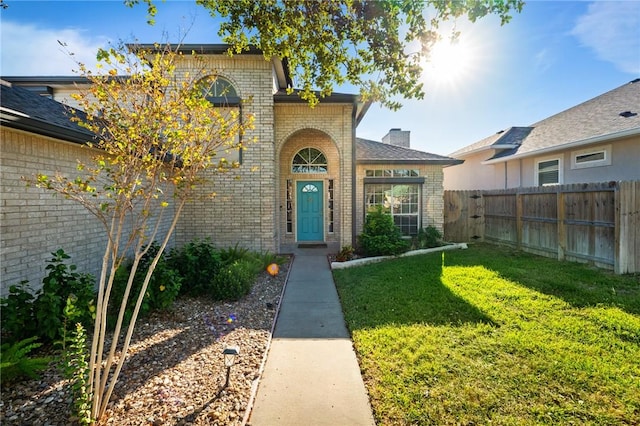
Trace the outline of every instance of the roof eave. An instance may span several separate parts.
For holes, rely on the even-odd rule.
[[[374,165],[395,163],[399,164],[422,165],[444,165],[442,166],[462,164],[464,161],[462,160],[450,159],[434,160],[406,159],[369,159],[363,158],[365,159],[357,159],[356,162],[358,164],[370,164]]]
[[[637,127],[621,131],[571,142],[522,153],[517,153],[513,155],[495,159],[492,159],[481,162],[481,164],[486,165],[501,163],[508,161],[551,153],[567,149],[604,142],[612,141],[629,137],[640,135],[640,127]]]
[[[179,53],[186,54],[196,53],[197,54],[225,54],[229,52],[231,45],[222,43],[214,43],[210,44],[204,43],[193,43],[189,44],[176,44],[174,48],[172,45],[172,50]],[[144,43],[129,43],[125,45],[133,52],[136,52],[140,50],[154,52],[166,51],[168,46],[164,44]],[[246,51],[242,51],[241,54],[263,54],[263,52],[252,44]]]
[[[516,148],[521,145],[513,144],[494,144],[490,145],[487,145],[471,150],[459,153],[454,152],[448,155],[455,158],[461,158],[480,153],[492,150],[508,149],[512,149]]]
[[[370,101],[362,102],[358,100],[355,107],[356,109],[355,124],[356,128],[360,123],[366,114],[373,103],[373,101]]]
[[[95,137],[88,132],[78,131],[58,126],[39,120],[35,119],[15,111],[3,107],[0,111],[0,121],[3,126],[34,133],[41,135],[79,144],[85,144]]]

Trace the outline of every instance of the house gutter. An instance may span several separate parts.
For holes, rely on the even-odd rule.
[[[483,161],[481,164],[486,165],[496,164],[508,161],[550,153],[556,152],[563,149],[574,148],[597,143],[610,141],[640,135],[640,127],[629,129],[605,135],[598,136],[571,142],[524,153],[518,154],[496,159]]]

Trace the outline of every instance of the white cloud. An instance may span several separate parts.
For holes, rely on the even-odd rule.
[[[537,52],[534,57],[535,59],[535,66],[536,70],[543,72],[550,69],[554,61],[551,56],[551,54],[548,48],[544,48]]]
[[[571,32],[576,37],[586,46],[594,50],[599,59],[612,63],[621,71],[633,74],[640,74],[640,1],[596,1],[589,5],[587,13],[579,17],[575,26]]]
[[[76,61],[85,63],[89,68],[94,68],[96,53],[99,47],[106,47],[108,39],[104,37],[91,37],[85,31],[73,28],[59,29],[52,29],[40,28],[34,25],[25,25],[3,20],[0,30],[1,50],[0,75],[11,76],[74,75],[73,70],[77,70]],[[73,57],[68,54],[58,41],[66,43],[68,51],[73,53]]]

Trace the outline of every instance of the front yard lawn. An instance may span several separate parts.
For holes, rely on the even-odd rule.
[[[335,280],[373,406],[376,422],[380,425],[506,424],[510,425],[559,424],[637,424],[640,420],[640,276],[619,276],[585,265],[561,262],[487,244],[473,244],[469,249],[430,254],[396,259],[376,264],[334,271]]]

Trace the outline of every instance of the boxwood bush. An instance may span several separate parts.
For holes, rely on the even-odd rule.
[[[403,238],[400,229],[396,227],[391,216],[383,211],[382,207],[378,206],[375,210],[370,211],[367,215],[365,221],[362,234],[358,236],[359,248],[363,255],[368,256],[396,255],[406,251],[409,247],[409,242]]]

